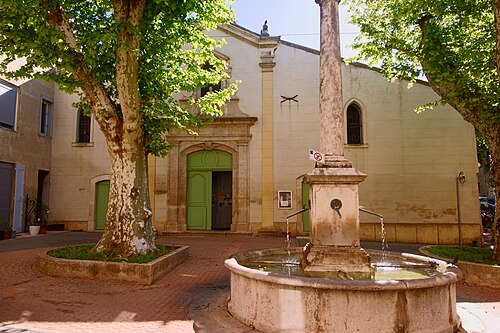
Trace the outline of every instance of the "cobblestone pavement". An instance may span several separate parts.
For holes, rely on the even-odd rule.
[[[198,297],[227,288],[229,281],[229,273],[223,265],[224,259],[237,252],[261,248],[284,247],[286,242],[282,238],[223,235],[187,235],[158,237],[158,243],[190,246],[190,254],[187,260],[151,286],[90,280],[52,278],[39,273],[34,266],[36,253],[50,247],[92,242],[99,238],[98,234],[66,232],[29,237],[23,237],[0,242],[0,332],[29,332],[33,333],[56,332],[167,332],[193,332],[193,322],[189,316],[189,307]],[[458,309],[468,333],[489,333],[500,332],[500,290],[475,287],[459,284],[457,288]]]

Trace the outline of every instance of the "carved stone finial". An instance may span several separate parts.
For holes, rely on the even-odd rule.
[[[268,29],[267,20],[265,20],[263,27],[260,33],[261,37],[269,37]]]

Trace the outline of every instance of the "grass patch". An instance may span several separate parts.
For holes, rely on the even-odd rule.
[[[467,261],[477,263],[493,265],[500,265],[500,262],[491,259],[492,254],[492,250],[488,248],[479,247],[463,246],[453,246],[438,245],[434,246],[431,246],[425,249],[429,252],[440,257],[452,259],[458,257],[459,261]]]
[[[80,260],[89,260],[100,261],[117,262],[140,263],[146,263],[150,262],[175,250],[177,248],[173,246],[165,246],[160,244],[156,244],[158,251],[157,251],[143,255],[132,257],[124,257],[115,252],[107,253],[89,253],[93,246],[91,243],[86,245],[76,246],[69,246],[52,250],[47,253],[50,256],[57,258]]]

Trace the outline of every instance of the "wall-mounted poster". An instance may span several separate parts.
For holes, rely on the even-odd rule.
[[[281,209],[292,209],[292,191],[278,191],[278,208]]]

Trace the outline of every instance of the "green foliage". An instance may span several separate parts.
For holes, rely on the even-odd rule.
[[[180,92],[194,92],[204,86],[228,79],[225,62],[216,57],[213,50],[226,42],[206,36],[206,31],[216,29],[219,24],[228,24],[234,20],[234,14],[225,0],[148,0],[138,28],[133,28],[116,19],[112,0],[32,0],[22,1],[0,0],[0,74],[13,78],[28,78],[35,77],[55,81],[62,90],[68,93],[79,93],[81,97],[80,107],[88,114],[92,107],[79,89],[82,85],[73,71],[82,63],[92,74],[92,80],[104,88],[107,95],[116,105],[116,114],[108,114],[107,117],[121,117],[120,106],[121,101],[117,91],[116,74],[116,54],[119,47],[133,47],[119,42],[120,32],[127,31],[139,37],[139,46],[134,51],[139,61],[138,77],[141,102],[140,114],[145,135],[144,143],[148,152],[163,157],[170,147],[163,137],[172,128],[184,129],[201,124],[198,113],[188,112],[173,96]],[[203,98],[192,98],[192,107],[199,110],[200,115],[219,116],[221,107],[236,90],[234,84],[228,87]],[[70,22],[75,41],[74,45],[66,40],[61,32],[53,28],[46,20],[58,7]],[[13,61],[22,57],[24,65],[14,71],[9,71],[6,66]]]
[[[366,0],[344,0],[352,13],[351,22],[359,26],[361,33],[352,46],[360,51],[357,60],[364,59],[369,60],[371,64],[381,64],[382,70],[389,79],[406,79],[415,80],[420,74],[425,74],[432,88],[438,88],[438,93],[444,102],[470,109],[484,122],[495,123],[500,122],[499,103],[500,90],[497,70],[494,61],[496,35],[493,12],[493,2],[486,0],[465,0],[461,1],[449,0],[388,0],[384,1]]]
[[[495,19],[495,14],[500,12],[498,1],[480,0],[343,0],[349,7],[351,14],[350,22],[358,25],[361,32],[352,46],[360,51],[353,60],[369,60],[369,64],[380,64],[382,71],[390,80],[399,79],[407,79],[414,82],[421,73],[426,76],[430,86],[439,96],[438,101],[422,101],[424,105],[415,111],[420,112],[441,102],[451,104],[465,120],[472,124],[481,134],[490,151],[491,173],[495,183],[497,198],[500,187],[500,143],[500,45],[496,45],[500,37],[500,18]],[[495,257],[500,259],[500,216],[497,212],[492,229],[495,241]],[[486,156],[484,149],[480,157]]]
[[[154,252],[133,257],[124,257],[115,252],[107,253],[98,252],[100,253],[90,252],[94,245],[88,244],[87,245],[75,246],[69,246],[52,250],[48,252],[48,255],[56,258],[60,258],[76,260],[87,260],[102,261],[117,262],[140,263],[148,263],[175,250],[176,248],[172,246],[166,246],[159,244],[155,244],[158,250]]]
[[[485,172],[489,174],[490,168],[490,156],[488,149],[487,144],[484,138],[478,130],[476,129],[475,133],[476,137],[476,143],[477,151],[478,163],[482,166],[483,166]]]
[[[492,253],[491,249],[487,248],[480,247],[460,246],[453,246],[437,245],[426,248],[426,250],[431,253],[440,257],[444,258],[453,259],[458,257],[459,261],[465,261],[485,264],[496,265],[500,265],[500,262],[491,260]]]

